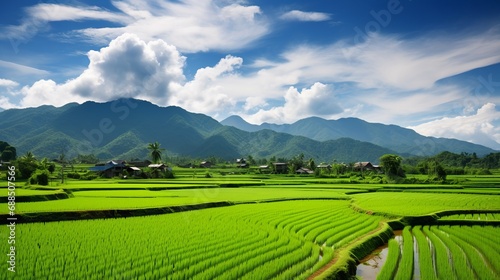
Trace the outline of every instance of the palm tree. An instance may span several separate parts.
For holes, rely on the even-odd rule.
[[[158,163],[161,162],[162,152],[166,149],[160,148],[161,143],[160,145],[158,142],[153,142],[155,143],[149,143],[147,148],[149,149],[151,153],[151,157],[154,163]]]
[[[35,162],[36,160],[35,156],[34,155],[31,151],[28,151],[22,158],[28,162]]]

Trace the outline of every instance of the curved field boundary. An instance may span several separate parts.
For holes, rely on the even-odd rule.
[[[400,230],[409,225],[413,226],[416,225],[493,225],[495,226],[500,225],[500,220],[466,220],[462,219],[452,220],[442,220],[441,218],[445,216],[460,214],[477,214],[496,213],[500,213],[500,209],[490,209],[478,210],[474,209],[462,210],[445,210],[426,215],[408,216],[395,216],[397,215],[381,212],[374,212],[363,209],[351,203],[350,208],[357,212],[386,217],[393,220],[388,221],[389,226],[395,230]]]
[[[244,201],[240,202],[236,201],[226,201],[212,202],[188,205],[170,206],[150,208],[122,209],[93,210],[81,211],[48,212],[26,213],[18,214],[16,215],[18,223],[52,222],[57,221],[79,220],[98,219],[144,216],[174,213],[195,210],[199,210],[208,208],[221,207],[243,204],[268,203],[284,201],[305,200],[350,200],[346,197],[339,197],[337,198],[280,198],[252,201]],[[8,214],[0,214],[0,224],[7,224],[8,222],[7,218],[12,216]]]
[[[67,199],[71,197],[71,194],[69,194],[65,192],[57,192],[59,193],[47,194],[42,194],[28,195],[16,196],[16,203],[21,202],[34,202],[45,201],[54,200]],[[7,197],[3,197],[0,199],[0,203],[5,203],[9,202]]]
[[[393,230],[387,223],[381,222],[379,227],[371,232],[354,240],[340,250],[335,255],[333,259],[327,264],[308,278],[309,279],[348,279],[356,274],[356,266],[359,261],[380,246],[388,242],[388,241],[393,235]]]

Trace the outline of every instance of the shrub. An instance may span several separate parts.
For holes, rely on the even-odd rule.
[[[491,170],[485,169],[481,169],[476,171],[476,175],[491,175],[493,174],[489,171]]]
[[[164,178],[172,179],[175,178],[174,173],[170,170],[167,169],[164,173]]]
[[[87,173],[81,176],[80,175],[80,180],[92,180],[97,178],[98,176],[99,175],[89,172],[87,172]]]
[[[70,173],[66,174],[67,178],[78,179],[82,178],[80,177],[82,176],[78,173],[74,172],[72,173]]]
[[[29,179],[29,183],[35,185],[33,184],[43,185],[45,186],[49,184],[49,172],[46,170],[36,170]]]

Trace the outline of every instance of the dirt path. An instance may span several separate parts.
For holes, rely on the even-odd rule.
[[[306,279],[310,280],[314,279],[323,273],[332,266],[338,261],[338,252],[342,250],[347,250],[351,244],[352,244],[366,237],[376,233],[382,229],[383,227],[383,223],[385,222],[380,222],[378,227],[370,232],[359,237],[353,240],[347,245],[343,247],[336,250],[335,250],[334,254],[334,258],[329,262],[311,275]]]

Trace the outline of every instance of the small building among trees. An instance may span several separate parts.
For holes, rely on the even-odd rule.
[[[104,163],[99,163],[89,169],[90,171],[97,172],[100,176],[110,178],[120,176],[127,167],[124,160],[114,160]]]
[[[279,174],[284,174],[288,173],[288,165],[289,164],[280,162],[271,163],[273,164],[274,173]]]

